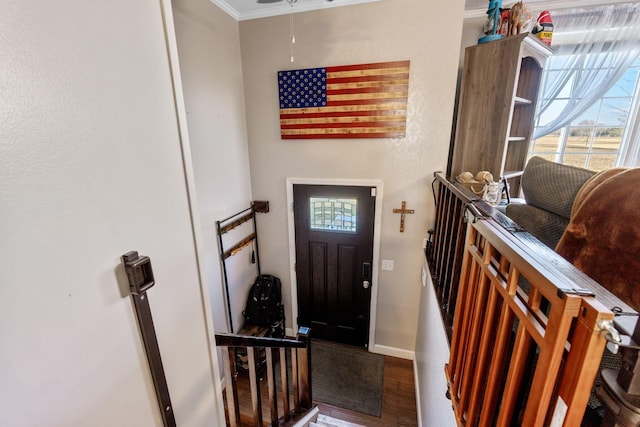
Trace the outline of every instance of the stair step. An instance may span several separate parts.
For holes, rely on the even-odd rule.
[[[319,414],[317,418],[316,422],[311,424],[312,427],[367,427],[362,425],[342,420],[325,415]]]
[[[317,417],[319,412],[319,409],[316,405],[315,407],[308,411],[301,419],[297,420],[293,426],[295,427],[312,426]]]

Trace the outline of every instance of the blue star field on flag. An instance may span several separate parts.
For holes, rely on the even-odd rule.
[[[326,68],[312,68],[306,69],[283,71],[278,71],[279,98],[280,108],[297,108],[320,107],[326,106],[327,102],[326,85]]]

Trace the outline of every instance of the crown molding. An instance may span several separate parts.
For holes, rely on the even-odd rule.
[[[290,6],[286,0],[283,0],[276,4],[262,5],[262,8],[257,8],[243,12],[236,9],[232,6],[228,0],[209,0],[214,4],[220,8],[226,13],[237,21],[241,21],[297,13],[306,12],[314,10],[324,9],[358,4],[382,1],[384,0],[337,0],[333,1],[321,0],[301,0],[293,6]],[[256,2],[256,0],[240,0],[244,2],[251,1]]]
[[[239,20],[240,16],[240,14],[224,0],[210,0],[210,1],[221,9],[226,13],[237,21]]]

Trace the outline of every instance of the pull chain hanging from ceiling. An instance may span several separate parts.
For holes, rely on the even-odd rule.
[[[293,50],[293,46],[295,43],[295,39],[293,23],[293,14],[289,13],[290,23],[290,62],[294,62]],[[297,0],[287,0],[290,6],[293,7]]]

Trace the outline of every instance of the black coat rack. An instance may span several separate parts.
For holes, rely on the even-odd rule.
[[[219,244],[219,252],[223,270],[224,289],[227,306],[227,311],[229,323],[229,333],[234,333],[233,322],[231,308],[226,260],[254,243],[254,251],[252,255],[252,262],[255,262],[258,275],[261,274],[256,221],[256,213],[265,213],[269,212],[269,201],[253,201],[248,208],[220,221],[216,221]],[[245,236],[229,247],[225,246],[223,235],[249,221],[252,221],[253,228],[251,233]]]

